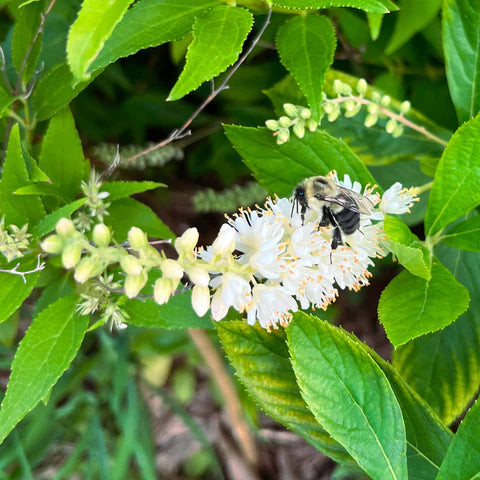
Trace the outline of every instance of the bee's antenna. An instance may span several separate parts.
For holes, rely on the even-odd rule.
[[[297,214],[298,212],[298,201],[296,196],[294,196],[292,204],[291,215],[291,219],[293,216],[293,211],[296,204],[297,206]]]

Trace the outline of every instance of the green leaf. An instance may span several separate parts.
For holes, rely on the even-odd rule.
[[[127,197],[136,194],[155,189],[161,187],[165,187],[165,184],[160,183],[151,181],[113,181],[104,184],[101,190],[109,193],[108,201],[112,201]]]
[[[464,284],[470,292],[471,302],[467,312],[461,316],[452,324],[437,332],[417,338],[394,351],[393,362],[403,377],[433,408],[444,422],[448,424],[455,420],[465,409],[477,391],[480,383],[480,278],[478,274],[480,267],[480,254],[463,252],[444,247],[439,250],[439,257],[454,273],[456,278]]]
[[[281,7],[297,9],[306,9],[310,8],[312,9],[336,7],[349,7],[361,9],[368,12],[381,13],[387,13],[391,10],[396,10],[398,9],[395,4],[388,0],[273,0],[273,4]]]
[[[478,428],[480,424],[480,400],[477,399],[474,405],[467,413],[464,419],[460,425],[452,441],[442,464],[440,470],[437,480],[472,480],[480,478],[480,437],[478,434]]]
[[[375,41],[378,39],[383,21],[383,14],[379,13],[367,13],[367,17],[370,33],[370,35],[373,41]]]
[[[70,217],[73,213],[86,203],[86,198],[81,198],[69,204],[68,204],[44,217],[38,224],[35,229],[33,233],[35,237],[40,238],[50,232],[55,228],[56,224],[60,218],[66,217]]]
[[[480,41],[480,0],[448,0],[443,3],[442,25],[443,43],[445,53],[446,73],[450,92],[460,123],[468,120],[476,115],[480,109],[480,56],[478,52]]]
[[[336,37],[332,24],[328,18],[315,15],[307,15],[294,17],[283,25],[279,30],[276,42],[279,55],[282,62],[295,79],[307,99],[314,118],[318,121],[322,112],[322,87],[326,73],[332,62],[336,44]]]
[[[288,349],[285,342],[286,336],[283,329],[273,331],[269,333],[257,325],[253,327],[242,321],[222,321],[217,324],[217,330],[224,349],[238,376],[257,405],[274,419],[302,437],[313,446],[336,461],[343,463],[354,463],[350,456],[344,450],[319,424],[308,408],[300,393],[289,358]]]
[[[340,329],[318,319],[300,312],[295,315],[287,330],[288,340],[294,370],[305,400],[319,422],[352,456],[365,471],[375,480],[398,479],[407,479],[406,442],[405,427],[400,407],[390,385],[381,369],[359,343],[355,342]]]
[[[21,71],[21,80],[25,83],[29,81],[35,71],[40,54],[42,42],[42,32],[34,39],[40,25],[41,17],[45,9],[45,1],[43,0],[18,10],[12,40],[12,59],[16,70],[19,75]]]
[[[0,183],[0,213],[4,215],[6,224],[14,224],[18,226],[23,226],[26,222],[31,226],[35,225],[45,214],[40,198],[36,197],[27,198],[23,197],[18,197],[14,193],[17,189],[28,184],[29,182],[28,174],[22,150],[18,123],[11,129],[2,176]]]
[[[97,58],[93,63],[91,71],[97,70],[119,59],[133,54],[142,49],[154,47],[170,41],[178,40],[184,37],[191,29],[195,18],[212,7],[218,4],[218,0],[140,0],[128,11],[115,29]]]
[[[0,442],[2,442],[20,420],[44,398],[70,364],[77,353],[84,336],[88,320],[87,316],[79,316],[74,313],[78,297],[70,296],[61,299],[53,304],[36,317],[20,343],[12,364],[12,371],[5,396],[0,411]]]
[[[480,251],[480,215],[476,215],[456,225],[447,232],[447,234],[441,237],[442,242],[452,247],[469,251]]]
[[[420,8],[417,0],[399,0],[399,11],[393,34],[387,47],[385,53],[389,55],[406,43],[410,38],[429,24],[434,19],[441,7],[442,0],[423,0]]]
[[[428,256],[428,252],[420,243],[418,239],[401,220],[395,217],[387,216],[384,220],[384,230],[390,241],[390,246],[393,252],[397,257],[399,262],[411,273],[427,280],[430,278],[430,268]]]
[[[480,204],[480,154],[480,114],[477,117],[461,126],[454,134],[442,156],[436,171],[425,220],[425,231],[431,236],[453,221],[471,210]]]
[[[32,184],[21,187],[14,191],[15,195],[24,196],[30,196],[34,195],[43,196],[52,196],[58,198],[64,202],[68,201],[63,195],[63,193],[54,185],[50,183],[46,182],[42,182],[37,184]]]
[[[122,304],[122,308],[128,313],[129,317],[127,323],[141,327],[150,327],[172,329],[181,329],[192,328],[213,329],[213,324],[210,316],[198,317],[191,306],[191,290],[174,296],[165,304],[159,305],[152,299],[138,300],[134,299]]]
[[[24,300],[28,297],[38,281],[39,271],[25,276],[25,283],[20,275],[0,272],[0,297],[2,300],[0,303],[0,323],[8,319],[22,304]],[[18,271],[23,272],[34,269],[37,263],[37,258],[26,257],[19,260],[15,260],[6,265],[2,265],[2,269],[6,270],[14,268],[19,262]]]
[[[90,76],[88,70],[91,64],[98,54],[113,31],[118,22],[122,19],[127,9],[133,0],[112,0],[100,2],[96,0],[84,0],[80,11],[76,20],[71,27],[69,32],[67,46],[67,57],[69,65],[75,77],[79,80],[87,80]]]
[[[87,80],[80,83],[76,82],[68,65],[64,63],[54,67],[40,80],[33,93],[33,103],[37,121],[45,120],[53,116],[64,107],[84,89],[86,88],[101,71],[98,71]],[[74,81],[76,85],[73,87]]]
[[[271,193],[276,193],[280,196],[289,196],[297,183],[304,178],[317,175],[324,175],[335,169],[341,179],[346,174],[363,184],[376,183],[363,164],[342,141],[334,138],[322,131],[317,131],[313,133],[306,133],[303,139],[292,137],[287,143],[278,146],[271,131],[265,128],[255,128],[226,125],[225,129],[227,136],[239,153],[244,159],[246,164],[253,172],[258,182]]]
[[[81,142],[70,110],[67,106],[54,116],[51,120],[46,134],[43,140],[41,153],[39,161],[39,166],[49,177],[53,183],[63,194],[69,201],[73,200],[79,190],[81,181],[84,177],[87,166],[83,153]]]
[[[237,60],[242,50],[242,46],[253,25],[253,16],[247,9],[233,7],[225,5],[220,5],[209,11],[204,15],[196,19],[193,25],[193,41],[188,47],[185,66],[180,76],[171,91],[167,99],[168,101],[177,100],[196,89],[203,83],[217,76],[224,71]]]
[[[105,224],[112,227],[115,238],[119,241],[126,241],[128,232],[133,225],[145,231],[149,236],[164,239],[171,239],[176,237],[171,231],[158,217],[149,207],[131,198],[123,198],[113,202],[108,209],[109,215],[104,218]]]
[[[439,330],[450,324],[467,309],[469,302],[468,290],[456,280],[452,273],[441,264],[437,259],[433,259],[431,267],[431,278],[427,280],[413,275],[408,271],[404,271],[394,278],[383,291],[380,300],[378,310],[380,320],[384,326],[389,339],[395,347],[401,345],[418,336]],[[453,303],[452,298],[456,299]]]
[[[4,117],[2,116],[7,116],[8,111],[8,107],[14,102],[14,97],[8,92],[0,85],[0,119]]]

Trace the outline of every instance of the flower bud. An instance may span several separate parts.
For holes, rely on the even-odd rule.
[[[305,133],[305,123],[303,122],[297,122],[293,127],[293,133],[300,139],[304,137]]]
[[[183,233],[181,237],[178,237],[175,241],[175,249],[179,255],[183,255],[191,253],[197,244],[199,236],[198,230],[194,227],[188,229]]]
[[[181,279],[183,275],[183,269],[177,261],[171,259],[167,259],[162,262],[160,267],[163,275],[163,277],[171,279]]]
[[[366,94],[368,87],[368,85],[365,79],[361,78],[358,82],[356,88],[358,93],[362,96],[363,96]]]
[[[351,86],[346,83],[343,83],[342,86],[342,90],[341,92],[342,94],[347,96],[352,94],[352,90]]]
[[[333,83],[333,89],[336,94],[341,94],[343,89],[343,85],[340,79],[335,79]]]
[[[344,107],[346,111],[353,111],[355,109],[356,105],[355,101],[351,100],[349,100],[344,103]]]
[[[387,107],[390,105],[391,101],[391,100],[390,96],[386,95],[381,98],[381,102],[380,102],[382,106]]]
[[[403,125],[397,125],[394,130],[393,129],[392,136],[395,138],[397,138],[402,135],[404,130],[402,126]]]
[[[74,276],[75,281],[79,283],[85,283],[88,279],[93,278],[101,274],[105,267],[98,257],[94,256],[89,256],[81,259],[75,269]]]
[[[268,129],[272,131],[276,131],[280,128],[278,120],[270,119],[266,121],[265,124]]]
[[[371,100],[376,103],[379,103],[381,99],[381,95],[376,91],[373,91],[371,95]]]
[[[187,273],[191,281],[192,282],[196,285],[204,287],[209,285],[210,277],[207,271],[199,267],[194,266],[187,270]]]
[[[110,242],[111,236],[109,228],[102,223],[100,224],[96,224],[93,230],[92,238],[96,245],[100,247],[107,247]]]
[[[359,104],[355,104],[354,107],[349,110],[347,110],[344,114],[346,118],[351,118],[355,116],[359,113],[361,109],[361,105]]]
[[[297,116],[297,107],[294,105],[290,103],[284,103],[283,106],[285,112],[288,116],[293,117]]]
[[[379,106],[376,104],[369,104],[367,107],[368,112],[373,115],[377,115],[379,111]]]
[[[276,139],[278,145],[281,145],[287,142],[289,142],[288,141],[290,137],[290,131],[286,128],[281,128],[278,132],[277,139],[277,141]]]
[[[386,123],[386,127],[385,128],[387,133],[392,134],[397,126],[397,124],[396,120],[392,119],[391,119]]]
[[[286,116],[281,116],[278,121],[279,125],[283,128],[287,128],[291,125],[292,121],[290,117]]]
[[[304,119],[308,119],[311,118],[311,110],[307,108],[302,108],[300,112],[300,117]]]
[[[402,102],[400,106],[400,113],[403,115],[407,114],[411,107],[411,103],[407,100],[403,102]]]
[[[214,241],[212,245],[212,250],[214,255],[221,256],[232,253],[235,248],[236,244],[236,233],[234,229],[229,225],[225,223],[222,226],[217,237]]]
[[[70,219],[66,218],[61,218],[57,223],[55,228],[57,233],[62,237],[65,238],[70,237],[76,231],[75,227],[73,223]]]
[[[164,278],[160,278],[155,281],[154,287],[154,299],[157,304],[161,305],[167,302],[173,292],[173,283],[170,279]]]
[[[310,132],[314,132],[318,127],[319,123],[315,120],[311,118],[308,121],[308,128]]]
[[[229,307],[226,306],[223,299],[222,290],[220,287],[215,293],[212,298],[211,307],[212,318],[216,321],[220,321],[222,319],[227,315]]]
[[[142,272],[141,274],[137,275],[127,275],[124,286],[126,296],[129,298],[135,298],[141,290],[145,285],[148,279],[148,276],[146,272]]]
[[[140,275],[143,269],[142,264],[138,258],[132,255],[127,254],[123,256],[120,260],[120,265],[124,272],[128,275]]]
[[[378,120],[378,119],[377,115],[373,114],[368,114],[365,119],[364,121],[364,125],[368,128],[369,128],[375,125]]]
[[[48,237],[43,241],[42,241],[40,245],[43,250],[48,253],[53,254],[57,254],[61,252],[63,248],[63,241],[59,235],[57,235],[53,234]]]
[[[207,312],[210,307],[210,294],[208,286],[194,286],[192,290],[192,306],[195,312],[199,317],[203,317]]]
[[[136,227],[132,227],[128,233],[128,240],[131,247],[135,250],[142,250],[148,246],[148,239],[146,234],[140,229]]]
[[[82,246],[78,242],[74,242],[66,245],[62,252],[62,260],[63,266],[67,269],[72,269],[77,265],[80,260],[82,251]]]
[[[327,114],[329,114],[335,110],[335,104],[328,102],[323,107],[324,112]]]
[[[327,117],[329,122],[333,122],[338,118],[340,114],[340,110],[338,109],[336,109],[327,115]]]

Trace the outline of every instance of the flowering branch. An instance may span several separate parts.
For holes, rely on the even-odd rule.
[[[6,269],[0,269],[0,273],[5,273],[19,275],[21,276],[24,283],[26,283],[26,275],[32,274],[40,271],[44,269],[45,267],[45,263],[41,261],[41,257],[42,256],[38,255],[37,260],[37,265],[34,269],[27,271],[18,271],[18,269],[20,265],[20,263],[16,263],[18,264],[13,268],[8,270]]]

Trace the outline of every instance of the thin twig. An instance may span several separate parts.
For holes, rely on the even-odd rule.
[[[45,263],[41,261],[41,257],[42,256],[38,255],[37,260],[37,265],[34,269],[27,271],[18,271],[18,267],[20,266],[20,263],[16,263],[18,264],[13,268],[8,270],[6,269],[0,269],[1,274],[2,273],[13,274],[21,276],[25,284],[26,282],[26,275],[32,274],[40,271],[44,269],[45,267]]]
[[[15,90],[14,88],[10,83],[6,70],[6,61],[3,49],[0,45],[0,58],[2,62],[2,66],[1,64],[0,69],[2,71],[2,75],[4,79],[4,81],[7,87],[12,94],[14,94]]]
[[[212,82],[212,90],[210,94],[201,104],[179,129],[173,130],[167,138],[153,146],[141,152],[126,159],[124,162],[128,162],[133,161],[174,141],[192,134],[188,128],[197,117],[216,96],[223,91],[229,88],[227,85],[233,75],[248,57],[260,40],[270,22],[272,12],[270,8],[267,13],[267,17],[262,27],[246,51],[242,55],[237,62],[231,69],[225,77],[219,87],[215,88]]]
[[[254,440],[251,435],[245,419],[235,386],[216,347],[205,332],[199,329],[189,329],[188,332],[190,337],[205,361],[212,374],[214,379],[222,394],[225,402],[225,409],[230,420],[232,429],[245,457],[252,466],[256,465],[258,461],[258,456]]]

